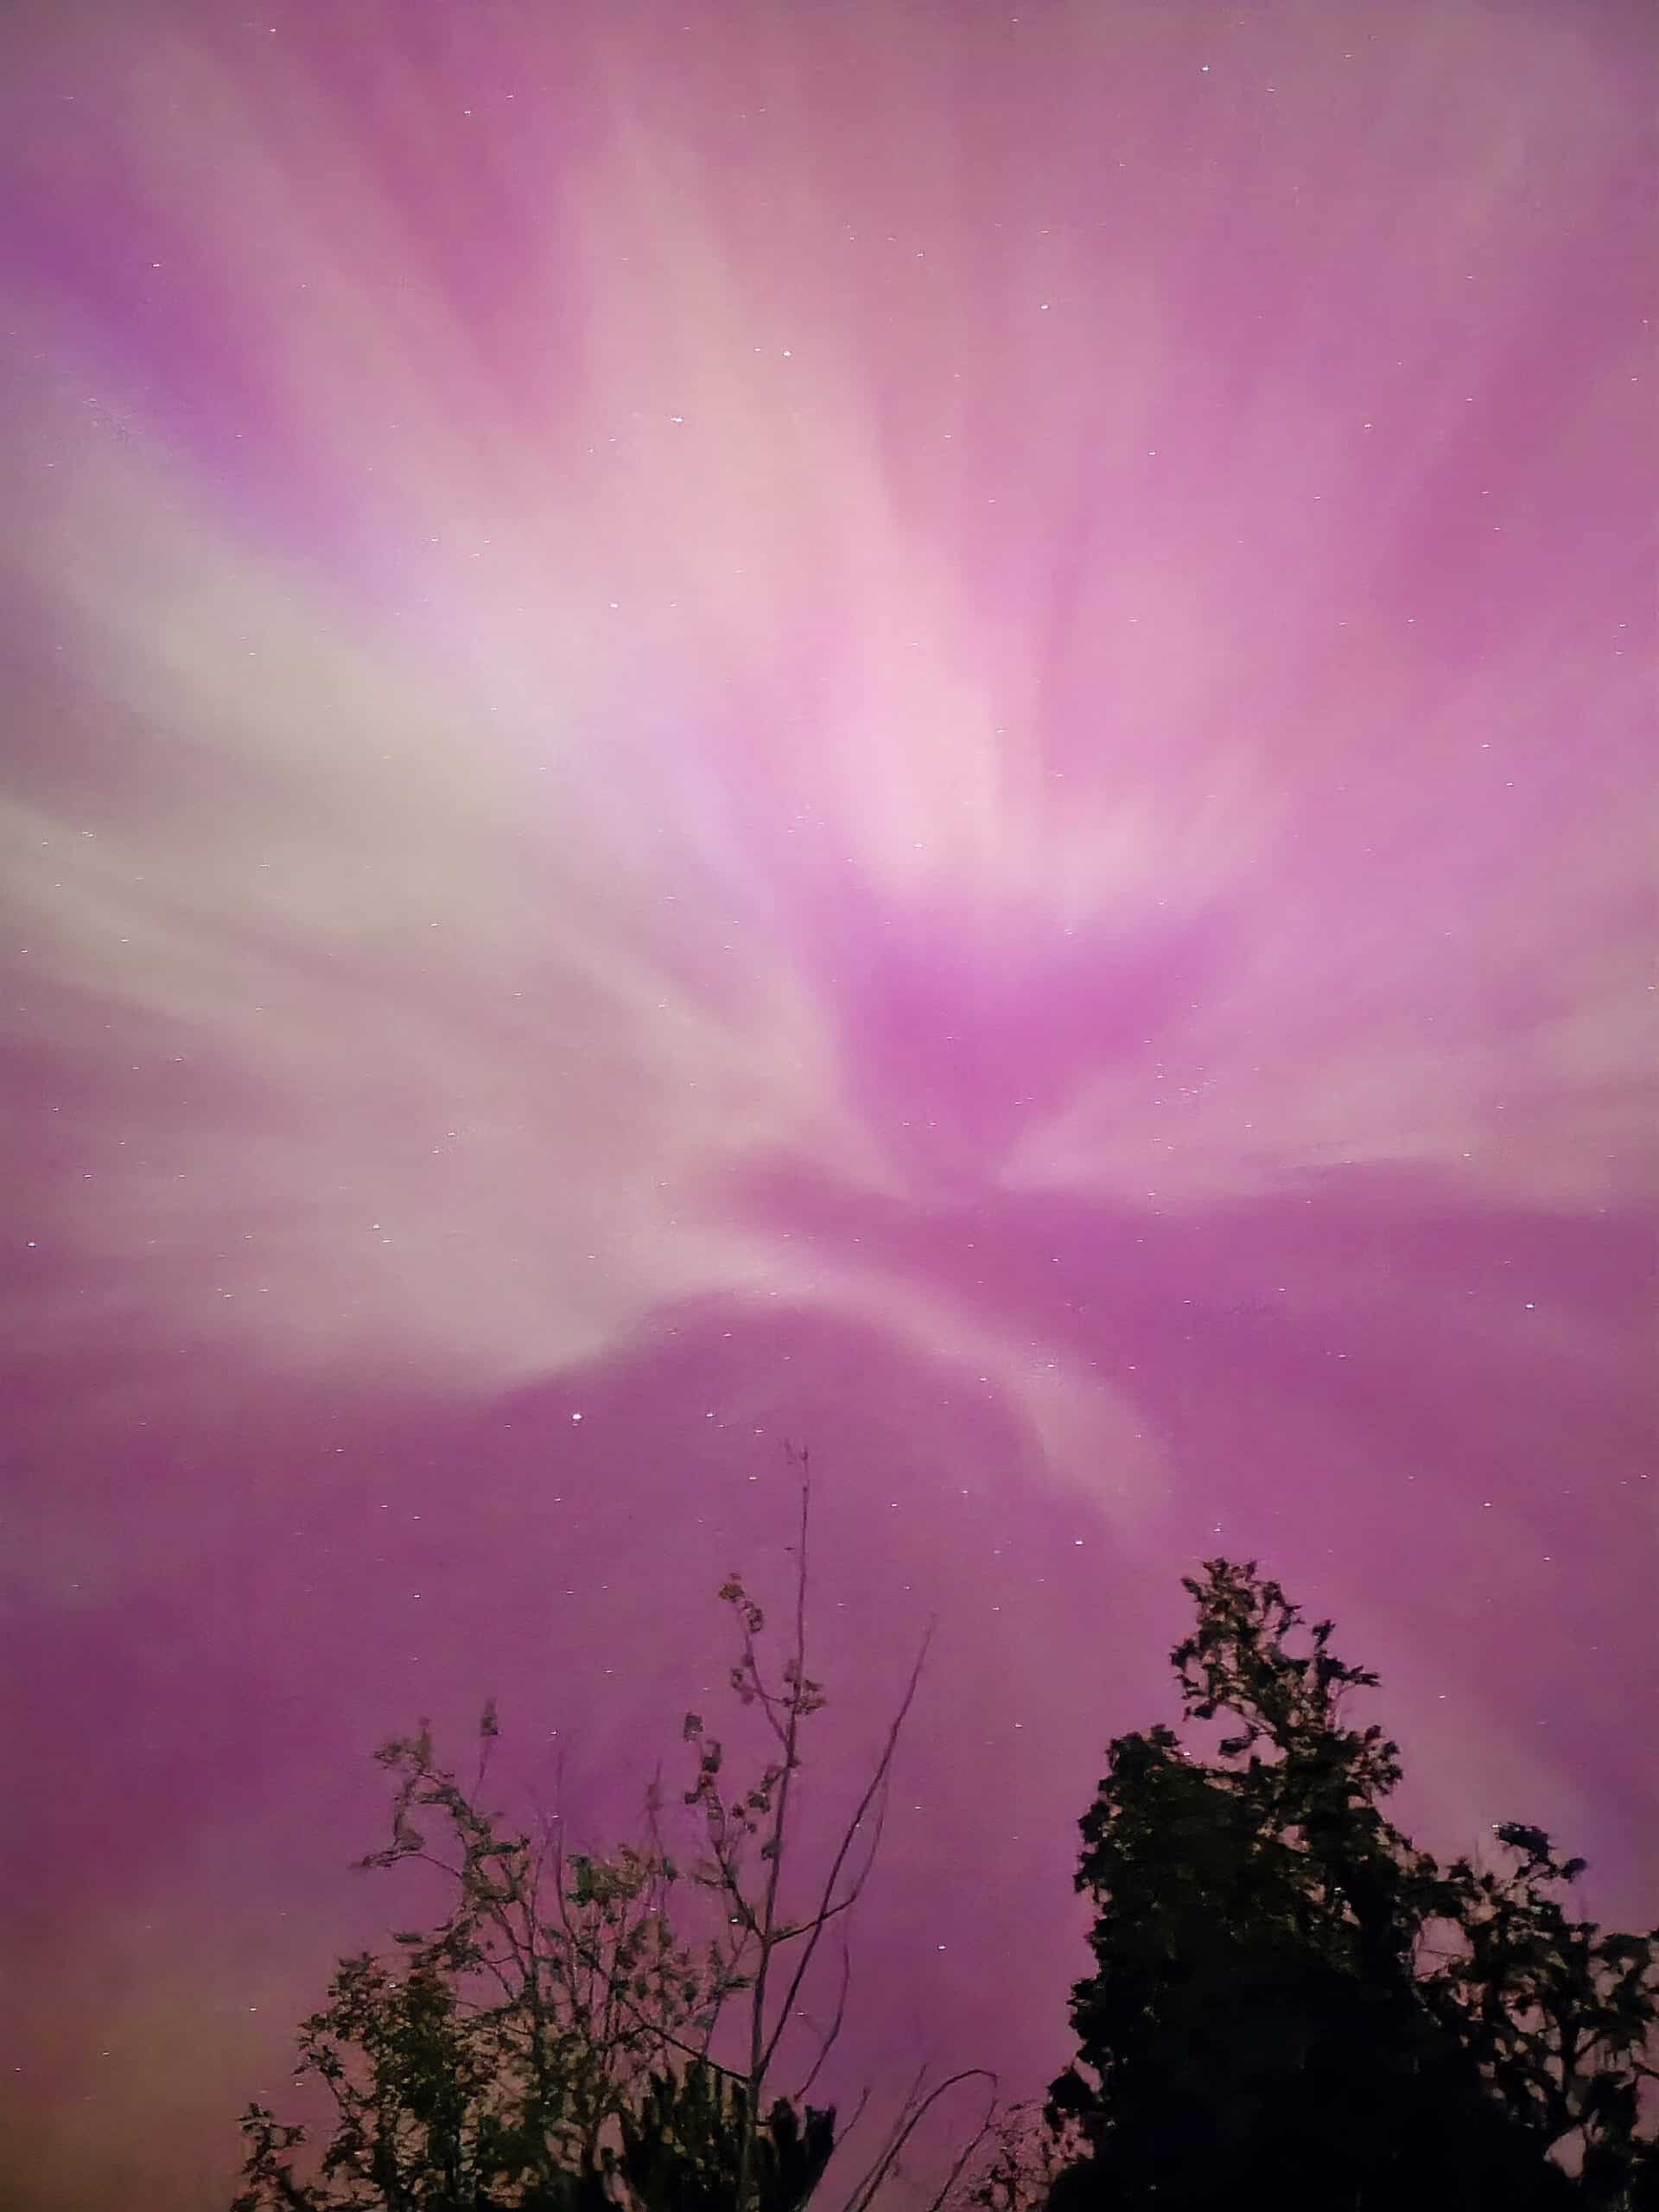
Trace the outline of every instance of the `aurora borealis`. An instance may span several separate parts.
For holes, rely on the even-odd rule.
[[[940,1624],[858,1947],[844,2081],[982,2063],[1039,2088],[1065,2055],[1074,1832],[1109,1733],[1165,1714],[1181,1575],[1206,1551],[1258,1557],[1382,1680],[1423,1841],[1454,1849],[1521,1817],[1588,1856],[1590,1909],[1640,1923],[1659,1888],[1654,1455],[1653,153],[1654,22],[1619,0],[261,0],[261,7],[29,2],[0,24],[0,195],[5,257],[4,1239],[10,2012],[3,2161],[20,2206],[192,2212],[226,2199],[239,2106],[283,2091],[293,2023],[395,1908],[347,1863],[378,1839],[374,1745],[425,1712],[453,1732],[498,1694],[509,1773],[613,1829],[725,1656],[713,1588],[730,1566],[779,1586],[795,1440],[817,1466],[825,1792],[869,1746],[926,1616]]]

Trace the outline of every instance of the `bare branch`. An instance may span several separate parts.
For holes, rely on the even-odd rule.
[[[875,2191],[885,2180],[917,2126],[941,2096],[962,2082],[978,2077],[992,2082],[994,2095],[997,2078],[987,2069],[971,2068],[960,2070],[938,2084],[916,2107],[890,2137],[887,2145],[848,2203],[847,2212],[868,2212]]]
[[[820,1906],[806,1924],[810,1933],[785,1999],[784,2018],[792,2006],[829,1918],[833,1916],[830,1903],[836,1885],[864,1815],[884,1785],[894,1757],[900,1733],[916,1695],[933,1632],[933,1623],[930,1623],[924,1635],[902,1699],[887,1732],[875,1770],[843,1833],[823,1891]]]

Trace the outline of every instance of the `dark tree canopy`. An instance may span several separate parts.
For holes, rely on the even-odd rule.
[[[1052,2212],[1282,2204],[1327,2211],[1537,2212],[1575,2204],[1624,2212],[1659,2206],[1659,2153],[1639,2122],[1659,1996],[1659,1935],[1610,1935],[1568,1915],[1561,1898],[1583,1862],[1557,1859],[1541,1831],[1514,1825],[1496,1830],[1502,1865],[1438,1864],[1387,1820],[1382,1805],[1400,1778],[1398,1748],[1376,1726],[1348,1726],[1345,1703],[1377,1678],[1332,1656],[1328,1620],[1304,1630],[1300,1613],[1255,1566],[1213,1560],[1185,1585],[1198,1608],[1196,1630],[1172,1652],[1188,1721],[1226,1727],[1207,1763],[1161,1726],[1115,1740],[1096,1800],[1084,1818],[1077,1886],[1094,1900],[1094,1972],[1072,1992],[1078,2058],[1052,2087],[1048,2116],[1086,2145],[1051,2190]]]
[[[927,2212],[1659,2212],[1659,2147],[1644,2115],[1659,2005],[1659,1936],[1608,1933],[1567,1910],[1582,1861],[1560,1859],[1541,1829],[1499,1826],[1489,1864],[1435,1861],[1387,1817],[1401,1771],[1398,1745],[1347,1708],[1377,1677],[1333,1656],[1329,1620],[1312,1624],[1255,1566],[1214,1559],[1186,1583],[1197,1624],[1171,1655],[1193,1745],[1166,1726],[1118,1738],[1087,1814],[1076,1886],[1092,1899],[1094,1969],[1071,1993],[1077,2053],[1038,2112],[993,2102]],[[767,1660],[765,1617],[735,1576],[721,1591],[739,1639],[730,1688],[760,1726],[764,1764],[743,1782],[700,1713],[688,1713],[690,1850],[665,1847],[653,1785],[644,1839],[600,1859],[517,1832],[480,1803],[497,1721],[486,1707],[471,1788],[436,1761],[426,1727],[378,1753],[397,1780],[390,1843],[363,1865],[439,1869],[449,1903],[437,1925],[395,1933],[396,1957],[344,1960],[322,2010],[302,2026],[299,2072],[327,2093],[331,2132],[315,2145],[260,2104],[245,2113],[244,2212],[789,2212],[820,2202],[843,2129],[810,2096],[846,2009],[846,1956],[826,2025],[808,2015],[801,1993],[869,1874],[896,1744],[920,1678],[919,1657],[824,1879],[799,1896],[789,1878],[804,1727],[824,1700],[806,1665],[808,1486],[804,1468],[794,1608],[780,1665]],[[837,2212],[874,2212],[919,2121],[973,2069],[925,2090],[919,2075],[884,2144],[836,2197]],[[803,2054],[791,2038],[804,2018],[817,2042]]]

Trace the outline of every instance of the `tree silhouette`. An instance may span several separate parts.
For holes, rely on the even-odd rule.
[[[366,1953],[341,1961],[324,2008],[302,2024],[297,2074],[323,2086],[334,2107],[330,2138],[312,2154],[306,2131],[255,2103],[243,2114],[244,2185],[232,2212],[799,2212],[817,2194],[837,2140],[835,2112],[807,2099],[841,2029],[849,1988],[844,1944],[836,2005],[793,2090],[772,2093],[788,2031],[804,2016],[800,2000],[826,1936],[859,1901],[879,1849],[890,1772],[925,1657],[925,1637],[869,1777],[841,1833],[826,1875],[798,1905],[789,1902],[794,1779],[803,1763],[802,1729],[826,1700],[806,1668],[810,1470],[802,1452],[795,1599],[787,1648],[775,1675],[762,1653],[766,1617],[735,1575],[719,1592],[737,1622],[740,1651],[728,1679],[740,1704],[758,1710],[775,1748],[759,1775],[732,1786],[723,1745],[692,1712],[681,1732],[696,1756],[695,1780],[683,1795],[702,1845],[683,1862],[664,1844],[658,1787],[647,1792],[645,1840],[604,1857],[566,1853],[557,1835],[517,1833],[479,1802],[499,1728],[493,1701],[480,1721],[478,1771],[470,1789],[436,1760],[428,1726],[376,1753],[397,1778],[389,1844],[359,1864],[384,1870],[413,1860],[442,1874],[451,1902],[436,1928],[397,1930],[395,1965]],[[920,2120],[973,2069],[926,2088],[918,2076],[881,2149],[845,2196],[846,2212],[867,2212]],[[688,1918],[709,1932],[683,1939]]]
[[[1514,1826],[1494,1831],[1508,1864],[1495,1872],[1461,1858],[1443,1869],[1388,1821],[1381,1807],[1401,1777],[1398,1748],[1377,1726],[1347,1726],[1344,1701],[1377,1680],[1330,1653],[1331,1622],[1313,1625],[1255,1566],[1214,1559],[1184,1585],[1197,1605],[1197,1630],[1172,1652],[1187,1721],[1228,1727],[1205,1763],[1162,1726],[1115,1740],[1096,1800],[1084,1817],[1077,1886],[1093,1898],[1095,1972],[1072,1992],[1077,2060],[1052,2084],[1046,2115],[1087,2146],[1064,2170],[1047,2198],[1052,2209],[1232,2207],[1273,2200],[1353,2212],[1412,2205],[1416,2212],[1536,2212],[1575,2204],[1630,2212],[1659,2204],[1659,2158],[1638,2113],[1659,2006],[1659,1934],[1617,1936],[1568,1916],[1558,1894],[1583,1863],[1556,1860],[1542,1832]],[[1547,2155],[1554,2149],[1580,2167],[1576,2181]]]

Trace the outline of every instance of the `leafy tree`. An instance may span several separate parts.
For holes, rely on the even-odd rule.
[[[1569,1916],[1560,1894],[1583,1864],[1557,1859],[1541,1831],[1510,1825],[1494,1832],[1507,1864],[1495,1872],[1461,1858],[1443,1869],[1387,1820],[1382,1804],[1401,1777],[1398,1748],[1376,1726],[1348,1726],[1344,1702],[1377,1678],[1333,1656],[1329,1620],[1313,1625],[1255,1566],[1214,1559],[1184,1585],[1197,1605],[1197,1629],[1172,1652],[1187,1720],[1227,1727],[1207,1763],[1162,1726],[1115,1740],[1096,1800],[1083,1819],[1077,1887],[1093,1898],[1095,1972],[1072,1992],[1078,2059],[1052,2086],[1046,2116],[1087,2146],[1058,2176],[1047,2200],[1053,2212],[1231,2206],[1275,2198],[1350,2212],[1412,2203],[1421,2212],[1581,2205],[1624,2212],[1659,2205],[1659,2155],[1638,2114],[1659,2005],[1659,1934],[1618,1936]],[[1579,2166],[1572,2181],[1551,2151]]]
[[[798,1904],[788,1898],[803,1727],[826,1700],[806,1667],[810,1472],[803,1452],[794,1609],[787,1647],[775,1673],[763,1653],[766,1617],[735,1575],[720,1590],[739,1630],[731,1690],[762,1719],[773,1750],[758,1775],[733,1785],[722,1743],[693,1712],[683,1726],[697,1764],[684,1797],[700,1845],[683,1863],[664,1845],[658,1787],[647,1793],[645,1840],[607,1857],[567,1853],[556,1834],[520,1834],[479,1802],[498,1728],[493,1701],[480,1720],[477,1775],[468,1789],[436,1760],[428,1726],[376,1753],[397,1778],[389,1844],[359,1864],[385,1870],[410,1859],[442,1873],[450,1904],[436,1927],[399,1929],[394,1964],[366,1954],[341,1961],[324,2008],[302,2024],[297,2074],[323,2085],[334,2107],[330,2138],[312,2154],[305,2129],[252,2104],[243,2117],[245,2186],[232,2212],[795,2212],[815,2196],[837,2141],[835,2112],[807,2100],[842,2024],[849,1986],[844,1942],[837,1999],[799,2082],[782,2094],[772,2085],[820,1948],[861,1897],[879,1847],[891,1767],[925,1659],[925,1638],[866,1785],[840,1834],[827,1876]],[[866,2212],[921,2119],[966,2073],[925,2091],[919,2078],[882,2148],[846,2199],[848,2212]],[[696,1940],[679,1932],[687,1919],[711,1931]]]

